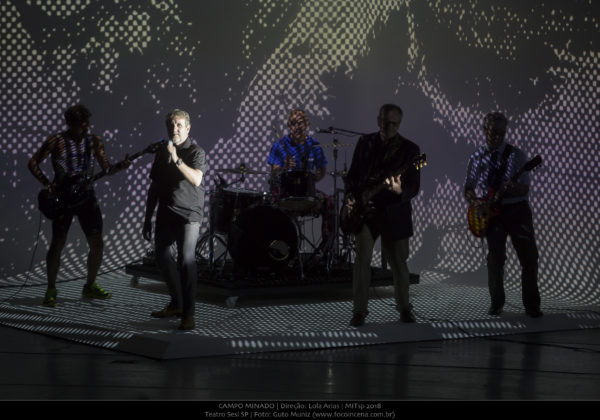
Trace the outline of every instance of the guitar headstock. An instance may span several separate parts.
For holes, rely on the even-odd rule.
[[[412,164],[415,168],[416,169],[418,170],[427,165],[427,161],[425,153],[417,155],[414,159],[413,158]]]
[[[526,163],[523,170],[526,171],[530,171],[538,166],[542,163],[542,159],[540,155],[536,155],[535,157]]]

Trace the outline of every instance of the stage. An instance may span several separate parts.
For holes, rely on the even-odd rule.
[[[179,319],[155,319],[150,316],[151,311],[162,308],[169,300],[166,285],[150,275],[144,276],[131,264],[128,268],[101,275],[97,282],[114,296],[108,300],[90,300],[81,298],[82,280],[59,282],[57,308],[48,308],[41,305],[46,285],[40,284],[0,288],[0,324],[11,327],[85,344],[157,359],[173,359],[220,355],[297,350],[309,350],[420,341],[447,340],[537,332],[600,328],[600,312],[598,306],[587,306],[562,299],[542,295],[543,318],[533,319],[525,316],[519,290],[508,290],[505,311],[501,316],[487,316],[489,298],[484,279],[480,285],[468,284],[455,277],[432,271],[419,272],[419,281],[410,285],[411,300],[417,320],[414,324],[400,323],[394,307],[392,287],[385,284],[388,280],[382,276],[371,289],[370,313],[363,327],[357,328],[348,325],[352,313],[351,284],[350,280],[325,283],[244,288],[234,288],[199,282],[196,312],[196,329],[184,332],[177,330]]]

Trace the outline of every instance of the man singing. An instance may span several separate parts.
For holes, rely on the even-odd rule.
[[[168,286],[171,302],[163,309],[152,312],[152,316],[158,318],[177,316],[182,318],[179,329],[186,330],[195,328],[194,316],[197,285],[197,269],[195,255],[195,249],[203,216],[205,190],[202,184],[203,177],[207,169],[205,151],[188,136],[191,128],[189,113],[182,110],[175,109],[166,116],[166,124],[169,141],[156,154],[150,174],[151,181],[147,198],[143,237],[150,242],[152,235],[152,217],[158,203],[155,225],[155,242],[156,261],[162,277]],[[177,256],[172,255],[172,243],[176,243]]]

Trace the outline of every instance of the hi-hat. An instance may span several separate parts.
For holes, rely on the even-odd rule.
[[[323,144],[325,143],[321,143],[317,146],[323,147],[322,148],[341,147],[345,147],[354,146],[354,144],[343,143],[339,143],[335,142],[333,143],[329,143]]]
[[[216,171],[226,173],[231,173],[244,175],[247,174],[268,174],[268,172],[263,172],[254,170],[246,167],[246,166],[242,164],[237,168],[224,168],[216,169]]]

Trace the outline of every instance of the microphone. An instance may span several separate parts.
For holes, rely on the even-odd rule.
[[[319,133],[336,134],[338,133],[332,128],[334,127],[330,127],[326,129],[321,129],[317,127],[316,132]]]
[[[173,141],[170,139],[166,139],[164,138],[160,141],[164,144],[165,148],[170,144],[171,145],[173,145]],[[172,158],[170,153],[168,153],[168,162],[169,164],[172,163]]]

